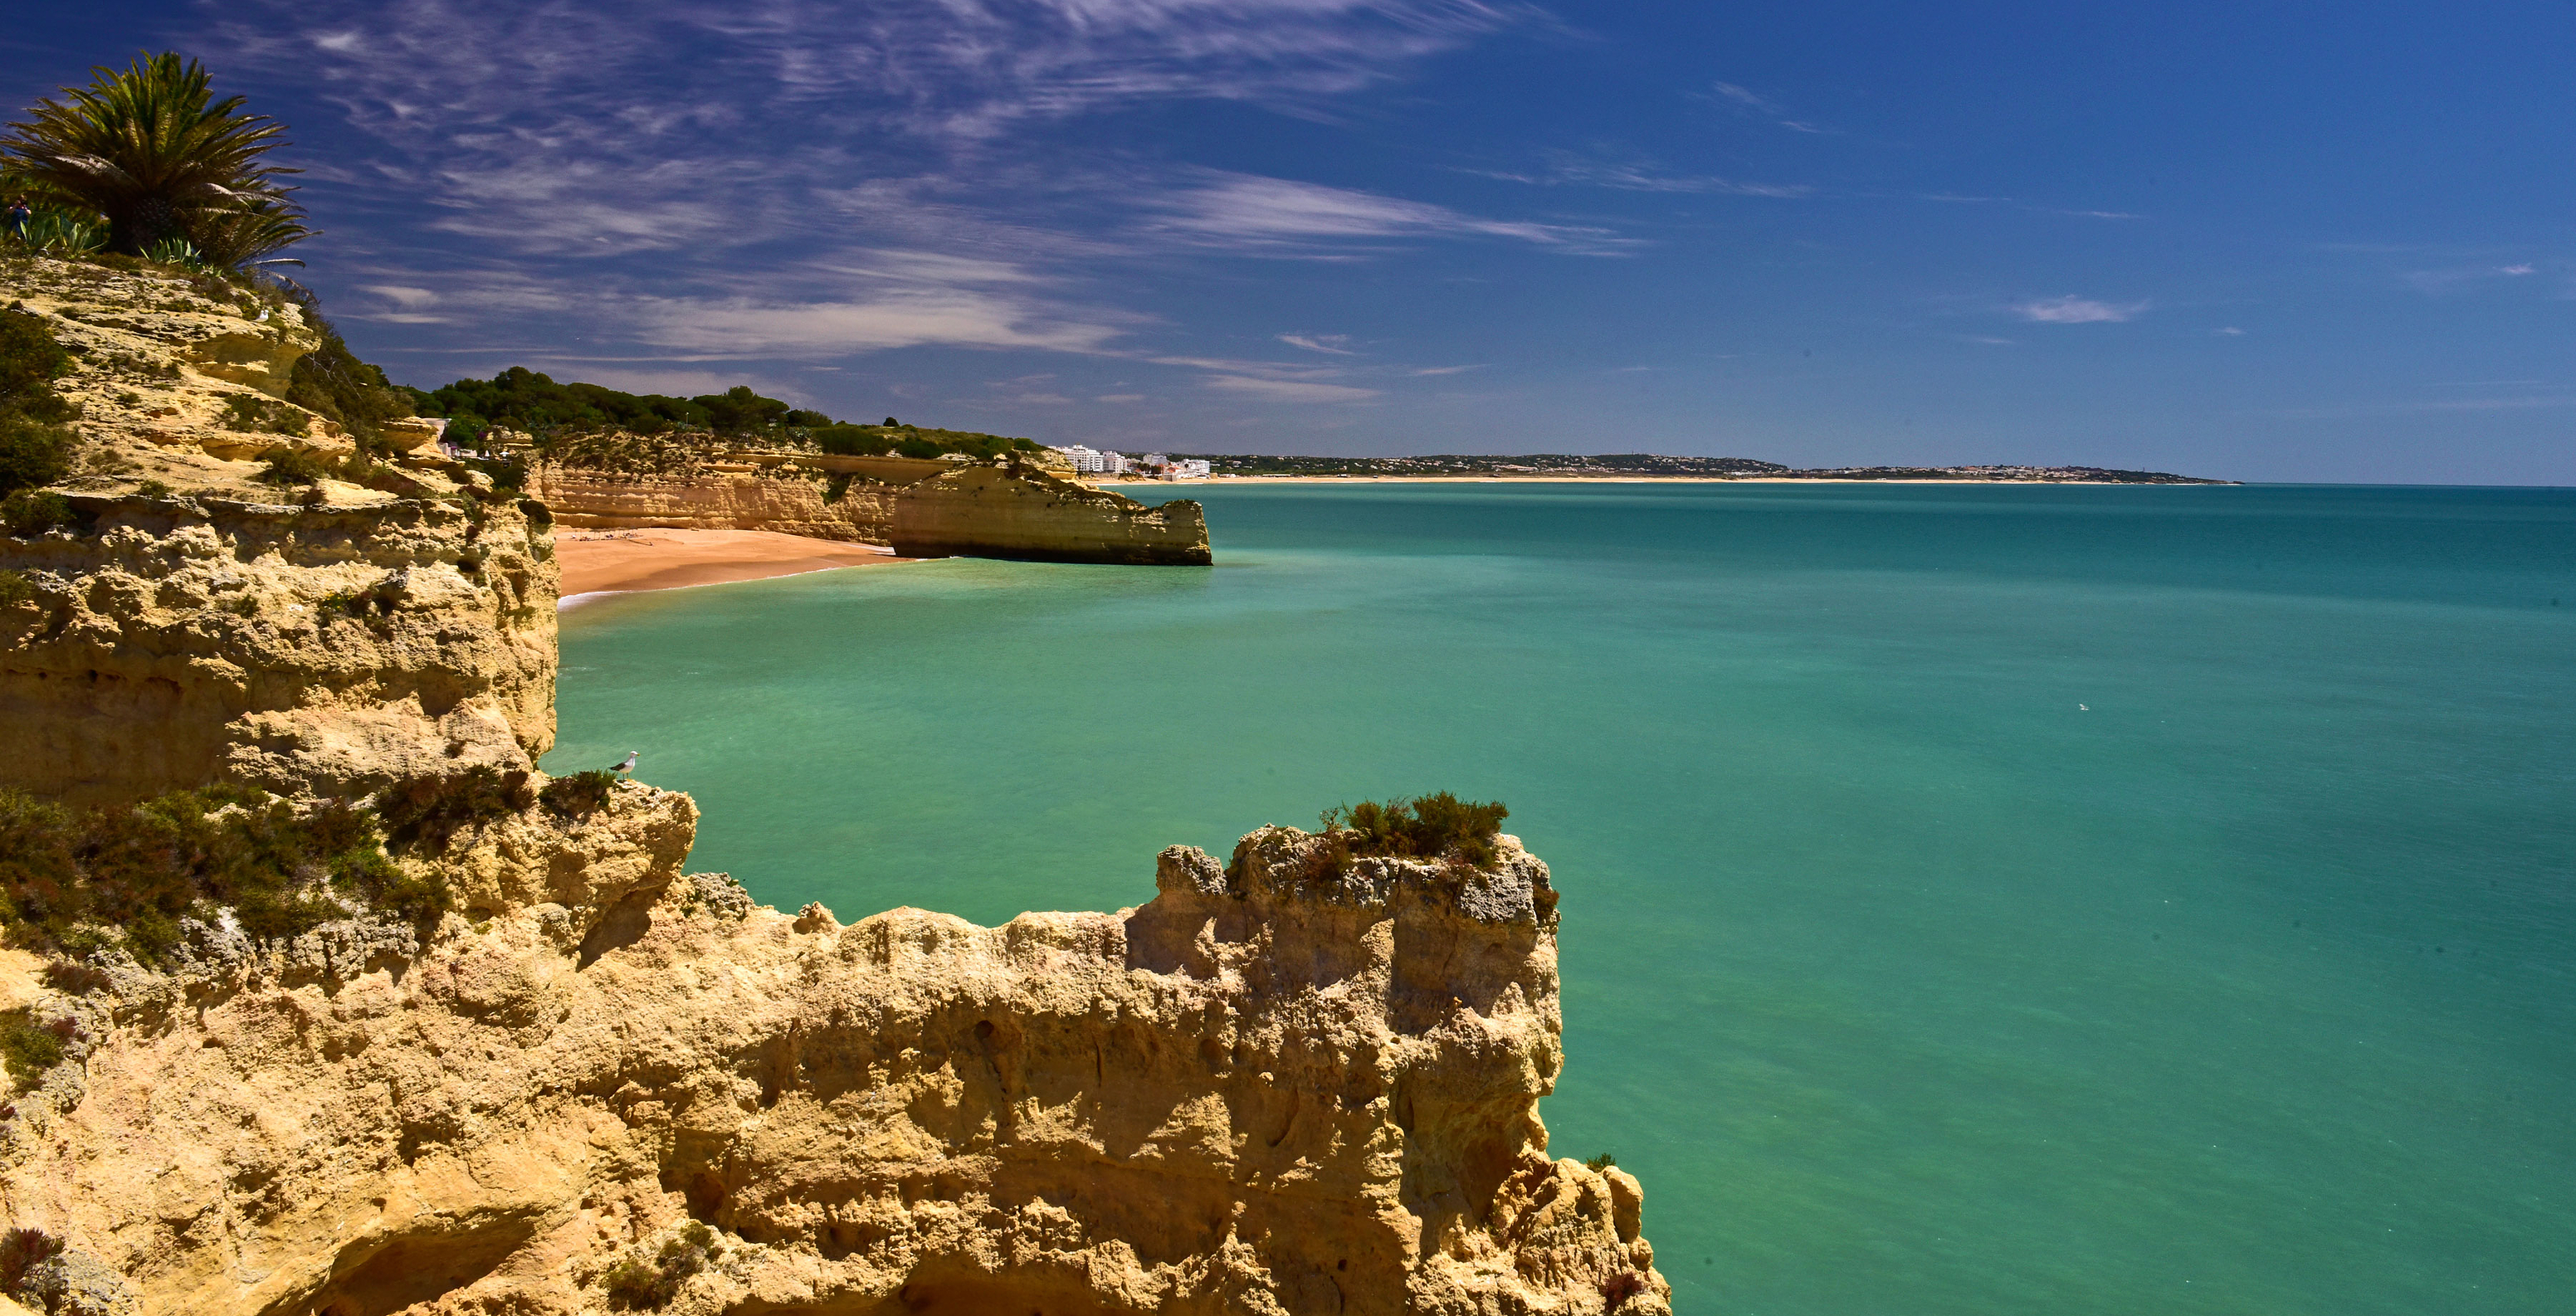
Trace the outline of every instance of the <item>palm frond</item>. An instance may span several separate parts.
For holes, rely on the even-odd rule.
[[[153,243],[185,238],[216,260],[238,249],[244,261],[261,258],[310,234],[280,178],[300,171],[264,162],[266,153],[282,144],[283,124],[243,111],[243,97],[215,100],[204,66],[173,53],[139,57],[123,71],[95,67],[89,86],[63,88],[62,99],[41,100],[0,139],[0,164],[39,194],[95,210],[107,218],[110,249],[137,255]]]

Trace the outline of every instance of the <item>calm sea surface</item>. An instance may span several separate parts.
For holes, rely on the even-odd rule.
[[[1110,909],[1151,898],[1154,851],[1177,841],[1225,852],[1239,833],[1346,801],[1444,788],[1501,801],[1560,885],[1569,1071],[1543,1109],[1558,1154],[1612,1153],[1647,1184],[1647,1230],[1684,1313],[1822,1316],[2027,1313],[2516,1314],[2576,1305],[2576,492],[2325,487],[1523,486],[1206,489],[1219,567],[1151,570],[958,560],[613,599],[566,614],[558,773],[641,751],[645,779],[695,793],[707,813],[692,867],[730,871],[781,908],[819,898],[846,919],[907,903],[994,923],[1025,909]]]

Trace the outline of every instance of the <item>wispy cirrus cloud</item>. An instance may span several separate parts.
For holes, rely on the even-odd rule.
[[[1204,387],[1255,396],[1270,401],[1313,403],[1333,403],[1366,401],[1381,396],[1382,390],[1309,381],[1283,380],[1249,376],[1215,375],[1203,380]]]
[[[1314,352],[1337,355],[1355,355],[1346,345],[1349,341],[1348,335],[1312,335],[1280,334],[1276,336],[1279,341]]]
[[[1576,254],[1612,254],[1632,245],[1603,229],[1484,218],[1435,205],[1360,191],[1277,178],[1206,171],[1202,183],[1155,199],[1163,214],[1147,223],[1148,231],[1202,246],[1218,246],[1254,254],[1345,257],[1352,247],[1413,239],[1465,236],[1511,239]]]
[[[2071,296],[2034,300],[2015,305],[2012,310],[2026,320],[2038,323],[2063,324],[2116,323],[2128,321],[2145,312],[2150,307],[2150,302],[2113,303]]]
[[[1400,76],[1420,59],[1546,16],[1516,0],[773,0],[756,7],[710,7],[654,0],[611,8],[556,0],[413,0],[396,7],[351,0],[246,0],[213,13],[205,41],[234,68],[331,104],[368,145],[308,177],[400,261],[375,260],[362,319],[469,331],[506,310],[551,316],[596,338],[690,358],[823,355],[929,345],[1098,353],[1148,320],[1108,303],[1086,268],[1152,247],[1356,258],[1427,240],[1498,240],[1595,255],[1618,245],[1600,229],[1471,215],[1421,201],[1243,174],[1161,170],[1064,151],[1052,125],[1120,106],[1194,99],[1257,103],[1290,113],[1319,114],[1337,96]]]
[[[1818,195],[1811,185],[1752,182],[1710,175],[1668,172],[1647,164],[1608,162],[1565,151],[1551,151],[1539,168],[1522,172],[1469,170],[1481,176],[1542,186],[1585,186],[1639,192],[1727,195],[1797,200]]]
[[[1788,118],[1788,112],[1783,106],[1741,85],[1723,81],[1709,83],[1709,90],[1720,100],[1740,110],[1771,120],[1776,126],[1793,131],[1814,134],[1827,134],[1832,130],[1804,120]]]

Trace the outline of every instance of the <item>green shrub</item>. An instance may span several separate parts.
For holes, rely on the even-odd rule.
[[[414,414],[415,406],[411,392],[394,387],[380,368],[356,358],[332,322],[322,315],[316,297],[300,285],[290,285],[289,295],[299,306],[306,324],[320,334],[320,348],[299,358],[290,375],[287,400],[340,425],[355,437],[360,453],[384,458],[395,454],[391,443],[382,436],[381,425],[386,421]]]
[[[515,458],[497,459],[467,459],[466,464],[470,469],[481,472],[493,480],[495,493],[515,494],[524,488],[527,476],[527,467],[524,460]]]
[[[30,397],[52,393],[51,382],[74,371],[72,355],[59,344],[43,317],[14,306],[0,312],[0,407],[18,408]]]
[[[604,808],[618,779],[616,773],[606,770],[591,770],[551,779],[539,793],[543,802],[550,810],[569,816],[586,815]]]
[[[244,931],[263,941],[287,938],[352,912],[344,897],[407,917],[426,930],[447,907],[443,881],[407,878],[384,858],[373,814],[339,800],[301,808],[256,790],[211,787],[170,793],[128,808],[98,808],[80,812],[0,789],[0,922],[24,940],[78,954],[120,942],[139,959],[159,964],[179,942],[178,919],[230,907]]]
[[[40,1082],[44,1072],[63,1061],[65,1044],[73,1035],[73,1025],[69,1019],[37,1022],[27,1008],[0,1012],[0,1064],[4,1064],[15,1092],[24,1093]]]
[[[309,431],[309,415],[295,406],[254,394],[232,394],[225,399],[226,420],[236,431],[254,433],[272,433],[301,437]]]
[[[849,473],[833,473],[826,478],[822,501],[827,505],[837,504],[845,497],[853,476]]]
[[[135,492],[136,496],[154,499],[169,498],[175,490],[167,483],[157,479],[146,479],[138,482]]]
[[[264,483],[280,486],[310,485],[330,474],[330,469],[323,460],[309,451],[280,444],[261,453],[264,469],[254,478]]]
[[[64,426],[31,420],[25,416],[0,411],[0,495],[50,484],[63,478],[69,471],[69,451],[74,437]]]
[[[489,765],[477,765],[446,776],[409,776],[378,792],[376,810],[387,831],[389,849],[437,855],[448,848],[456,832],[468,826],[533,807],[538,801],[528,785],[529,773],[516,770],[505,773]]]
[[[651,1265],[630,1258],[611,1268],[602,1278],[603,1289],[612,1300],[630,1309],[659,1309],[671,1301],[685,1281],[703,1269],[710,1256],[714,1241],[713,1231],[703,1223],[693,1221],[682,1230],[681,1236],[665,1241]]]
[[[73,356],[57,342],[43,318],[13,306],[0,312],[0,495],[53,483],[69,472],[68,452],[74,437],[62,424],[76,417],[79,410],[56,392],[52,383],[74,369]]]
[[[63,495],[42,489],[21,488],[0,499],[0,523],[11,536],[31,538],[55,529],[76,526],[77,519],[70,503]]]
[[[1614,1155],[1605,1152],[1587,1159],[1583,1163],[1587,1168],[1596,1172],[1615,1167],[1617,1163]]]
[[[11,569],[0,569],[0,606],[5,606],[36,601],[41,595],[32,581],[25,573]]]
[[[1385,803],[1367,802],[1326,811],[1321,820],[1323,832],[1354,855],[1431,859],[1451,858],[1478,865],[1491,862],[1494,854],[1492,842],[1509,810],[1500,803],[1469,803],[1445,791],[1410,799],[1400,798]]]
[[[452,892],[442,874],[413,875],[394,863],[380,850],[350,850],[334,861],[331,876],[332,889],[362,901],[369,907],[398,915],[426,936],[453,906]]]

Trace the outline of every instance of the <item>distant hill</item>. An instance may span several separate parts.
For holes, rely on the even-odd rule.
[[[1876,467],[1801,469],[1754,459],[1635,454],[1434,455],[1399,457],[1326,457],[1175,452],[1174,457],[1207,460],[1212,474],[1245,476],[1468,477],[1603,478],[1649,476],[1841,480],[1927,480],[2165,484],[2223,484],[2231,482],[2164,473],[2072,466]]]

